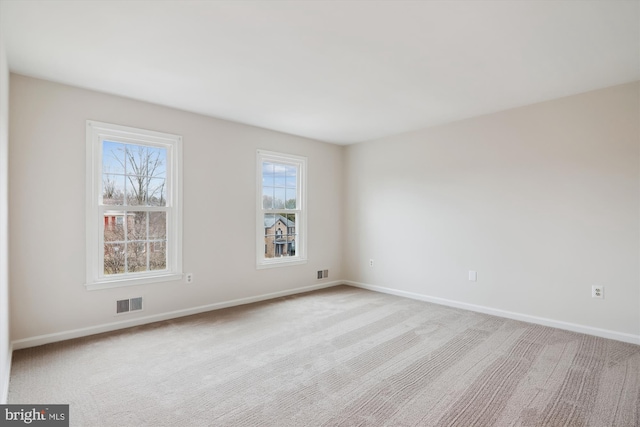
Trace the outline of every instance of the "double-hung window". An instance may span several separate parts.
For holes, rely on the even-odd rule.
[[[181,220],[181,136],[92,121],[87,121],[87,200],[86,223],[87,253],[87,289],[97,289],[180,279],[182,275]]]
[[[306,157],[257,150],[257,198],[256,233],[257,268],[263,268],[305,263],[306,259]]]

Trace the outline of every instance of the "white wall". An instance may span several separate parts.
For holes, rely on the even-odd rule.
[[[0,404],[5,403],[8,389],[10,362],[11,358],[10,351],[9,317],[8,262],[9,257],[8,250],[8,167],[7,159],[8,151],[9,76],[3,36],[0,30]]]
[[[633,337],[640,343],[639,212],[639,84],[631,83],[347,147],[345,163],[346,276],[353,281],[421,295],[613,331]],[[591,299],[591,285],[605,285],[605,300]],[[468,270],[478,271],[478,282],[468,282]],[[374,259],[374,267],[368,267],[369,259]]]
[[[12,340],[20,340],[131,319],[324,283],[316,279],[316,270],[330,269],[330,278],[342,278],[342,218],[343,148],[337,146],[145,103],[12,74],[10,113],[11,322]],[[175,282],[93,291],[85,291],[85,123],[88,119],[183,135],[184,175],[184,270],[194,274],[193,285]],[[255,220],[256,148],[308,156],[308,264],[301,266],[255,270]],[[143,295],[145,302],[145,312],[115,317],[115,300]]]

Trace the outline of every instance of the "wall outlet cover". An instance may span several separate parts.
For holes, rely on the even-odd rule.
[[[592,286],[592,298],[600,299],[604,299],[604,287],[595,285],[596,286]]]

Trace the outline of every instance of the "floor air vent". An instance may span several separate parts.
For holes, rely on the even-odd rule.
[[[129,299],[121,300],[117,300],[116,313],[119,314],[124,313],[132,311],[137,311],[142,310],[142,297],[138,297]]]

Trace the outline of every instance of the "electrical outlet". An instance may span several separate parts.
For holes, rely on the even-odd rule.
[[[604,287],[602,286],[592,286],[592,298],[603,299],[604,299]]]
[[[470,270],[468,273],[468,280],[471,281],[476,282],[477,280],[477,272],[475,271]]]
[[[320,270],[318,271],[317,272],[317,279],[322,279],[323,277],[323,272],[324,271]]]
[[[323,276],[324,278],[328,278],[329,274],[329,271],[327,270],[323,270]]]
[[[193,283],[193,273],[186,273],[185,276],[185,282],[189,284]]]
[[[369,261],[369,266],[372,267],[374,266],[374,261],[375,260],[371,259]]]

